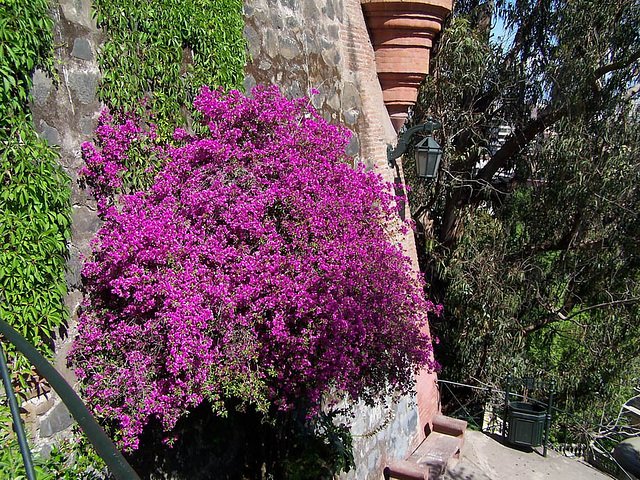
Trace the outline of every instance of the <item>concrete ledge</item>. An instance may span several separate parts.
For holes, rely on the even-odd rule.
[[[464,439],[467,422],[450,418],[440,415],[436,415],[433,421],[433,430],[406,460],[396,461],[388,465],[384,471],[385,479],[412,480],[425,480],[430,477],[437,478],[444,474],[451,459],[455,457],[459,458]]]
[[[393,479],[404,480],[428,480],[429,476],[429,468],[417,464],[409,461],[401,460],[400,461],[396,461],[388,465],[384,470],[384,476],[385,480]]]
[[[423,466],[429,470],[431,475],[437,477],[444,473],[450,460],[454,457],[459,455],[462,444],[463,437],[457,437],[436,432],[432,432],[413,453],[407,461]]]
[[[433,432],[438,432],[447,435],[451,435],[456,437],[464,435],[464,433],[467,427],[467,422],[463,420],[456,419],[442,415],[436,415],[432,421],[433,427]]]

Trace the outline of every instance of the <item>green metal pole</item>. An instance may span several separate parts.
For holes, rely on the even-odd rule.
[[[0,332],[27,357],[35,367],[39,374],[45,378],[60,397],[84,432],[113,475],[119,480],[140,480],[139,477],[94,418],[80,398],[53,366],[21,335],[6,322],[0,318]]]
[[[543,457],[547,457],[547,448],[549,432],[550,427],[552,419],[553,405],[554,394],[555,388],[555,382],[552,380],[550,383],[547,409],[545,427],[544,438],[543,453]]]
[[[36,480],[36,478],[30,451],[22,423],[16,398],[13,390],[4,352],[0,341],[0,368],[1,374],[9,404],[12,416],[14,428],[18,441],[25,468],[25,470],[28,480]]]
[[[509,401],[511,382],[511,376],[508,374],[505,392],[505,403],[503,417],[502,432],[503,442],[504,444],[506,439],[505,435],[505,431],[507,422],[509,405]]]

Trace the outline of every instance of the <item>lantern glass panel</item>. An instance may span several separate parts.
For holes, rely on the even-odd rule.
[[[416,162],[417,174],[420,178],[426,176],[428,157],[428,152],[420,150],[416,150],[415,157],[416,155]]]
[[[442,150],[441,148],[431,135],[430,135],[416,145],[415,159],[416,163],[417,175],[421,178],[435,178],[437,173],[442,154]]]

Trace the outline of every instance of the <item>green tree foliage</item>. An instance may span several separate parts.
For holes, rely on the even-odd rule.
[[[610,402],[639,371],[640,293],[639,190],[640,162],[638,102],[640,79],[640,3],[636,0],[601,3],[588,0],[521,0],[496,3],[496,11],[511,29],[511,41],[498,44],[489,39],[487,6],[475,1],[460,1],[433,59],[434,76],[425,83],[413,119],[417,124],[428,114],[444,120],[440,139],[447,147],[439,178],[432,182],[419,181],[406,173],[413,188],[410,201],[417,222],[421,263],[435,298],[445,304],[444,314],[432,325],[441,342],[436,354],[443,367],[443,378],[498,383],[509,373],[557,378],[565,400],[576,409]],[[501,141],[498,135],[501,126],[507,134]]]

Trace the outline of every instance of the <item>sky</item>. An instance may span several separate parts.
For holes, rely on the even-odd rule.
[[[505,24],[504,19],[500,17],[494,13],[492,21],[491,38],[492,41],[503,44],[506,47],[510,45],[513,41],[515,32],[512,30],[507,28]]]

